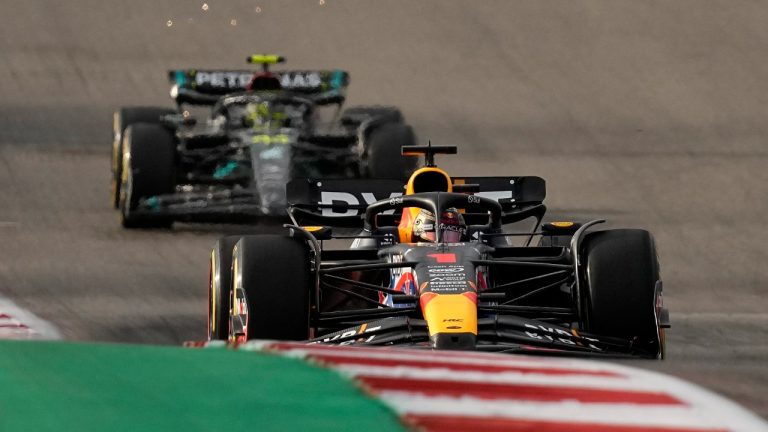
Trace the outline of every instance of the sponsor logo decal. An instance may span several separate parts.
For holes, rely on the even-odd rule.
[[[320,87],[323,82],[319,73],[315,72],[288,72],[281,74],[280,80],[282,88],[303,89],[312,89]]]
[[[320,191],[320,205],[332,205],[336,202],[342,202],[348,205],[360,205],[361,201],[358,197],[351,193],[346,192]],[[334,211],[332,208],[322,208],[322,216],[335,217],[354,216],[360,213],[357,209],[350,209],[343,212]],[[359,195],[367,206],[379,200],[371,193],[365,192]],[[390,198],[394,199],[402,194],[398,192],[393,192],[390,196]],[[389,211],[383,212],[383,214],[390,214],[394,213],[394,209]]]
[[[311,342],[310,344],[316,344],[333,342],[340,339],[349,338],[356,335],[364,335],[381,329],[381,326],[368,327],[368,324],[364,324],[355,329],[352,329],[342,333],[338,333],[318,341]],[[377,335],[369,335],[367,338],[363,337],[346,341],[339,343],[340,346],[363,342],[364,343],[372,341]]]
[[[438,293],[454,293],[466,290],[468,281],[464,266],[460,265],[451,265],[447,266],[427,266],[427,274],[429,281],[430,291]],[[455,262],[455,256],[451,262]],[[456,255],[454,254],[445,254],[448,255]]]
[[[456,254],[452,253],[444,253],[440,254],[428,254],[427,256],[431,257],[435,259],[437,263],[455,263],[456,261]]]
[[[587,346],[596,350],[601,350],[600,348],[590,343],[591,342],[598,342],[597,339],[587,337],[579,334],[575,330],[571,332],[555,327],[548,327],[540,325],[535,325],[527,323],[523,325],[529,330],[524,331],[526,335],[534,339],[543,340],[555,341],[571,345],[584,345],[581,341],[585,341]],[[573,339],[578,337],[578,341]]]
[[[198,86],[206,86],[228,88],[244,88],[250,81],[253,75],[252,73],[230,72],[206,72],[200,71],[195,74],[195,84]]]
[[[391,198],[390,199],[389,203],[394,206],[395,205],[401,204],[403,203],[403,199],[401,195],[397,195],[399,196],[394,196]]]

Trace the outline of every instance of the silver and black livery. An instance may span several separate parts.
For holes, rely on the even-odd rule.
[[[413,167],[412,161],[399,155],[401,144],[415,144],[415,136],[397,108],[381,106],[352,107],[342,110],[349,74],[341,70],[307,70],[269,71],[268,65],[284,61],[279,56],[251,56],[248,61],[262,64],[262,71],[173,70],[169,73],[176,109],[145,107],[122,108],[114,114],[112,157],[112,204],[120,210],[123,227],[169,227],[174,221],[227,222],[247,222],[269,217],[286,218],[285,184],[293,177],[363,178],[374,177],[405,178]],[[204,120],[197,121],[187,107],[210,106],[210,112]]]

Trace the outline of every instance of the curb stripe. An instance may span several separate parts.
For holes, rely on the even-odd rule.
[[[5,298],[0,297],[0,339],[26,340],[30,339],[41,340],[49,339],[50,340],[61,339],[59,332],[54,326],[36,316],[30,312],[17,306],[16,304]]]
[[[389,378],[358,376],[357,379],[376,392],[397,391],[408,392],[425,396],[467,397],[483,399],[495,399],[541,401],[576,401],[582,403],[604,403],[648,405],[684,405],[681,401],[671,396],[661,393],[606,390],[599,390],[586,388],[501,384],[482,382],[466,382],[446,380],[429,380]]]
[[[443,369],[400,367],[387,367],[346,365],[334,368],[351,377],[367,376],[372,377],[413,379],[424,380],[450,380],[462,383],[469,383],[476,382],[502,384],[522,384],[547,386],[581,388],[586,389],[617,390],[621,391],[629,389],[635,391],[658,392],[661,387],[658,381],[648,381],[636,378],[619,379],[574,375],[553,376],[549,375],[511,373],[453,372]]]
[[[385,347],[376,348],[335,346],[331,345],[312,345],[292,343],[263,341],[250,341],[238,347],[239,349],[261,351],[277,351],[288,356],[304,358],[308,356],[321,355],[329,352],[336,356],[370,359],[393,359],[451,364],[484,365],[491,363],[498,366],[523,367],[545,369],[567,369],[584,373],[595,372],[599,375],[618,377],[628,377],[628,375],[618,371],[608,371],[600,363],[566,358],[558,358],[556,362],[552,362],[553,358],[539,357],[531,357],[520,355],[464,352],[447,352],[437,354],[429,350],[407,349],[396,349]]]
[[[585,423],[577,424],[561,422],[526,420],[513,420],[501,418],[484,418],[480,426],[477,418],[450,416],[425,416],[409,415],[405,417],[405,422],[429,430],[448,432],[475,432],[479,430],[486,432],[534,432],[650,432],[725,432],[725,429],[679,428],[617,425],[609,425],[593,423]]]
[[[427,397],[404,391],[400,392],[382,392],[379,397],[403,416],[442,416],[471,418],[479,425],[488,418],[497,418],[545,422],[559,422],[573,424],[598,424],[618,426],[636,426],[719,430],[725,428],[724,423],[728,420],[719,418],[696,407],[674,405],[670,406],[604,403],[593,403],[585,404],[574,401],[544,402],[531,401],[491,400],[468,397]]]
[[[24,329],[28,329],[29,327],[24,324],[16,322],[12,322],[10,323],[0,323],[0,328],[13,328]]]
[[[498,364],[478,364],[447,362],[438,362],[422,359],[394,358],[390,356],[386,358],[366,357],[351,357],[335,354],[310,354],[306,357],[331,367],[357,365],[361,365],[385,367],[407,367],[441,369],[452,371],[495,373],[505,373],[514,372],[524,374],[561,375],[584,375],[600,377],[620,377],[620,375],[604,371],[593,371],[558,368],[548,368],[529,366],[518,366]]]
[[[252,341],[235,347],[244,350],[273,352],[278,355],[300,359],[333,369],[356,382],[366,392],[377,397],[399,415],[406,425],[421,431],[448,431],[579,432],[586,431],[609,432],[681,432],[768,431],[768,423],[731,401],[678,378],[646,370],[599,360],[470,352],[447,352],[416,349],[380,347],[368,348],[267,341]]]

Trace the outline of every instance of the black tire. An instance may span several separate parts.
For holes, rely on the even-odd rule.
[[[282,235],[255,235],[242,237],[235,246],[233,256],[233,294],[235,298],[245,298],[247,302],[247,332],[243,339],[306,340],[309,336],[309,303],[312,280],[309,259],[309,248],[306,242]],[[232,334],[232,324],[230,324],[230,339],[238,339],[238,335]],[[229,311],[231,315],[236,314],[236,307]]]
[[[208,340],[226,340],[228,336],[228,329],[230,301],[232,286],[232,266],[233,248],[241,236],[228,236],[218,239],[211,252],[209,272],[208,297],[209,301],[208,316]]]
[[[173,221],[168,217],[140,215],[132,213],[137,207],[141,198],[173,193],[175,186],[175,170],[176,144],[174,136],[170,131],[159,125],[142,123],[130,125],[126,130],[123,139],[123,148],[124,168],[128,168],[121,176],[120,208],[122,225],[126,228],[169,228]]]
[[[114,208],[119,208],[119,203],[122,168],[122,138],[127,127],[136,123],[147,123],[160,124],[160,118],[164,115],[173,114],[177,112],[173,109],[154,107],[124,107],[113,113],[113,136],[111,154],[111,201]]]
[[[358,106],[345,109],[340,116],[340,120],[342,124],[356,127],[365,121],[374,118],[383,123],[396,123],[403,122],[403,116],[401,112],[397,107],[389,106]]]
[[[416,138],[412,128],[408,125],[400,123],[386,123],[374,129],[370,134],[365,145],[368,177],[375,178],[408,179],[417,166],[418,159],[410,156],[402,156],[401,151],[402,146],[416,145]]]
[[[654,241],[650,233],[644,230],[632,229],[618,229],[587,233],[583,240],[581,256],[586,258],[583,263],[585,279],[582,284],[583,316],[584,330],[596,335],[611,336],[635,339],[635,346],[647,351],[650,355],[662,353],[659,329],[656,314],[656,287],[659,280],[659,266]]]

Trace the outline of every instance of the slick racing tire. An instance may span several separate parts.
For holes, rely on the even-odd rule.
[[[306,242],[283,235],[255,235],[242,237],[234,247],[232,270],[233,292],[232,307],[230,311],[230,340],[239,341],[255,339],[293,340],[306,340],[309,336],[309,315],[310,293],[313,279],[310,272],[309,248]],[[243,312],[247,312],[247,317],[242,319]]]
[[[177,113],[173,109],[154,107],[124,107],[113,113],[113,136],[111,152],[111,200],[113,207],[117,209],[119,207],[120,185],[120,181],[122,173],[122,138],[126,128],[131,125],[137,123],[147,123],[160,124],[160,118],[165,115]]]
[[[228,329],[230,302],[232,287],[232,264],[233,248],[241,236],[228,236],[218,239],[211,252],[209,272],[208,297],[209,301],[208,318],[208,340],[226,340],[228,336]]]
[[[387,123],[375,128],[370,134],[367,140],[366,147],[367,174],[371,178],[407,179],[417,167],[417,158],[401,155],[401,147],[416,145],[416,138],[411,126],[401,123]]]
[[[171,132],[159,125],[142,123],[138,123],[127,127],[123,139],[123,171],[121,175],[120,211],[122,224],[125,228],[169,228],[172,224],[172,219],[167,217],[137,214],[135,212],[141,199],[153,196],[173,193],[175,188],[175,179],[174,174],[175,168],[176,146],[174,137]]]
[[[632,229],[618,229],[587,233],[582,242],[582,257],[586,257],[582,294],[584,317],[584,330],[595,335],[610,336],[634,339],[633,347],[639,348],[650,356],[663,356],[663,330],[659,328],[657,316],[657,286],[660,287],[659,266],[654,241],[650,233],[644,230]]]

